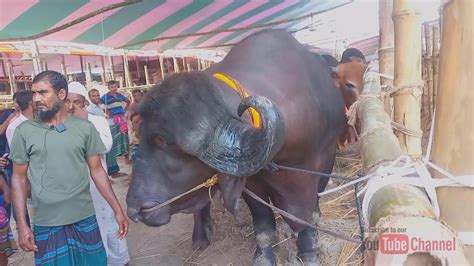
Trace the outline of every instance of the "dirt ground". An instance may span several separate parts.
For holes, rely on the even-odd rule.
[[[216,194],[212,207],[211,213],[213,220],[213,232],[210,238],[211,245],[206,250],[192,250],[192,242],[191,237],[193,226],[193,216],[186,214],[178,214],[173,216],[170,223],[162,227],[156,228],[148,227],[141,223],[130,222],[130,228],[127,239],[131,261],[129,265],[133,266],[144,265],[251,265],[252,260],[255,249],[255,244],[251,216],[245,203],[241,200],[239,212],[244,218],[240,226],[236,221],[223,207],[221,198]],[[320,259],[323,265],[360,264],[360,253],[355,245],[322,233],[320,233],[319,245],[321,250]],[[296,256],[296,236],[281,218],[277,216],[277,235],[273,245],[279,265],[303,265]],[[357,220],[351,210],[347,212],[351,214],[345,218],[331,217],[330,213],[326,216],[323,208],[323,214],[320,224],[326,228],[349,236],[354,232],[358,233]],[[126,207],[125,199],[129,183],[125,178],[114,179],[113,188],[123,207]],[[33,254],[20,251],[10,258],[11,265],[34,265]],[[130,173],[130,166],[120,165],[123,172]],[[330,203],[331,199],[322,199]],[[343,248],[345,255],[341,256]],[[349,206],[354,204],[350,201]]]

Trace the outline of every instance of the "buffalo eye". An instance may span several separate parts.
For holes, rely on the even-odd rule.
[[[346,87],[350,89],[355,88],[357,87],[352,83],[346,83]]]
[[[154,143],[159,146],[164,147],[168,146],[168,144],[162,137],[158,135],[154,135],[153,138]]]

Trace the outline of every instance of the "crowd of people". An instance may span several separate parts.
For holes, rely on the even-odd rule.
[[[120,169],[116,158],[122,158],[124,164],[130,164],[139,145],[139,129],[141,120],[136,108],[143,96],[143,91],[133,90],[131,99],[118,91],[118,82],[112,80],[107,83],[108,91],[102,95],[98,89],[92,88],[88,90],[79,82],[68,83],[63,75],[54,71],[45,71],[34,77],[31,90],[17,92],[14,96],[15,109],[1,111],[0,116],[0,160],[1,175],[0,182],[0,266],[8,264],[8,257],[17,250],[17,243],[24,251],[34,251],[36,265],[127,265],[130,260],[125,237],[128,231],[128,221],[112,189],[111,178],[126,176]],[[16,221],[17,241],[13,238],[10,221],[13,217]]]

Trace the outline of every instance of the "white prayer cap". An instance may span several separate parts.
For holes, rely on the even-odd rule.
[[[81,95],[87,98],[88,98],[88,94],[86,88],[80,83],[75,81],[68,84],[68,93],[73,93]]]

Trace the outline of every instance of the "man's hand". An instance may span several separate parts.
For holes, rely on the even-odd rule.
[[[0,169],[2,169],[6,168],[9,162],[7,158],[1,157],[0,158]]]
[[[119,232],[118,237],[120,240],[124,239],[128,232],[128,228],[129,224],[127,219],[124,214],[122,210],[120,210],[115,216],[116,221],[119,227]]]
[[[19,235],[18,239],[20,247],[25,251],[28,252],[33,251],[37,252],[38,250],[37,246],[35,244],[34,240],[34,236],[31,230],[28,226],[24,226],[20,228],[19,229]]]

